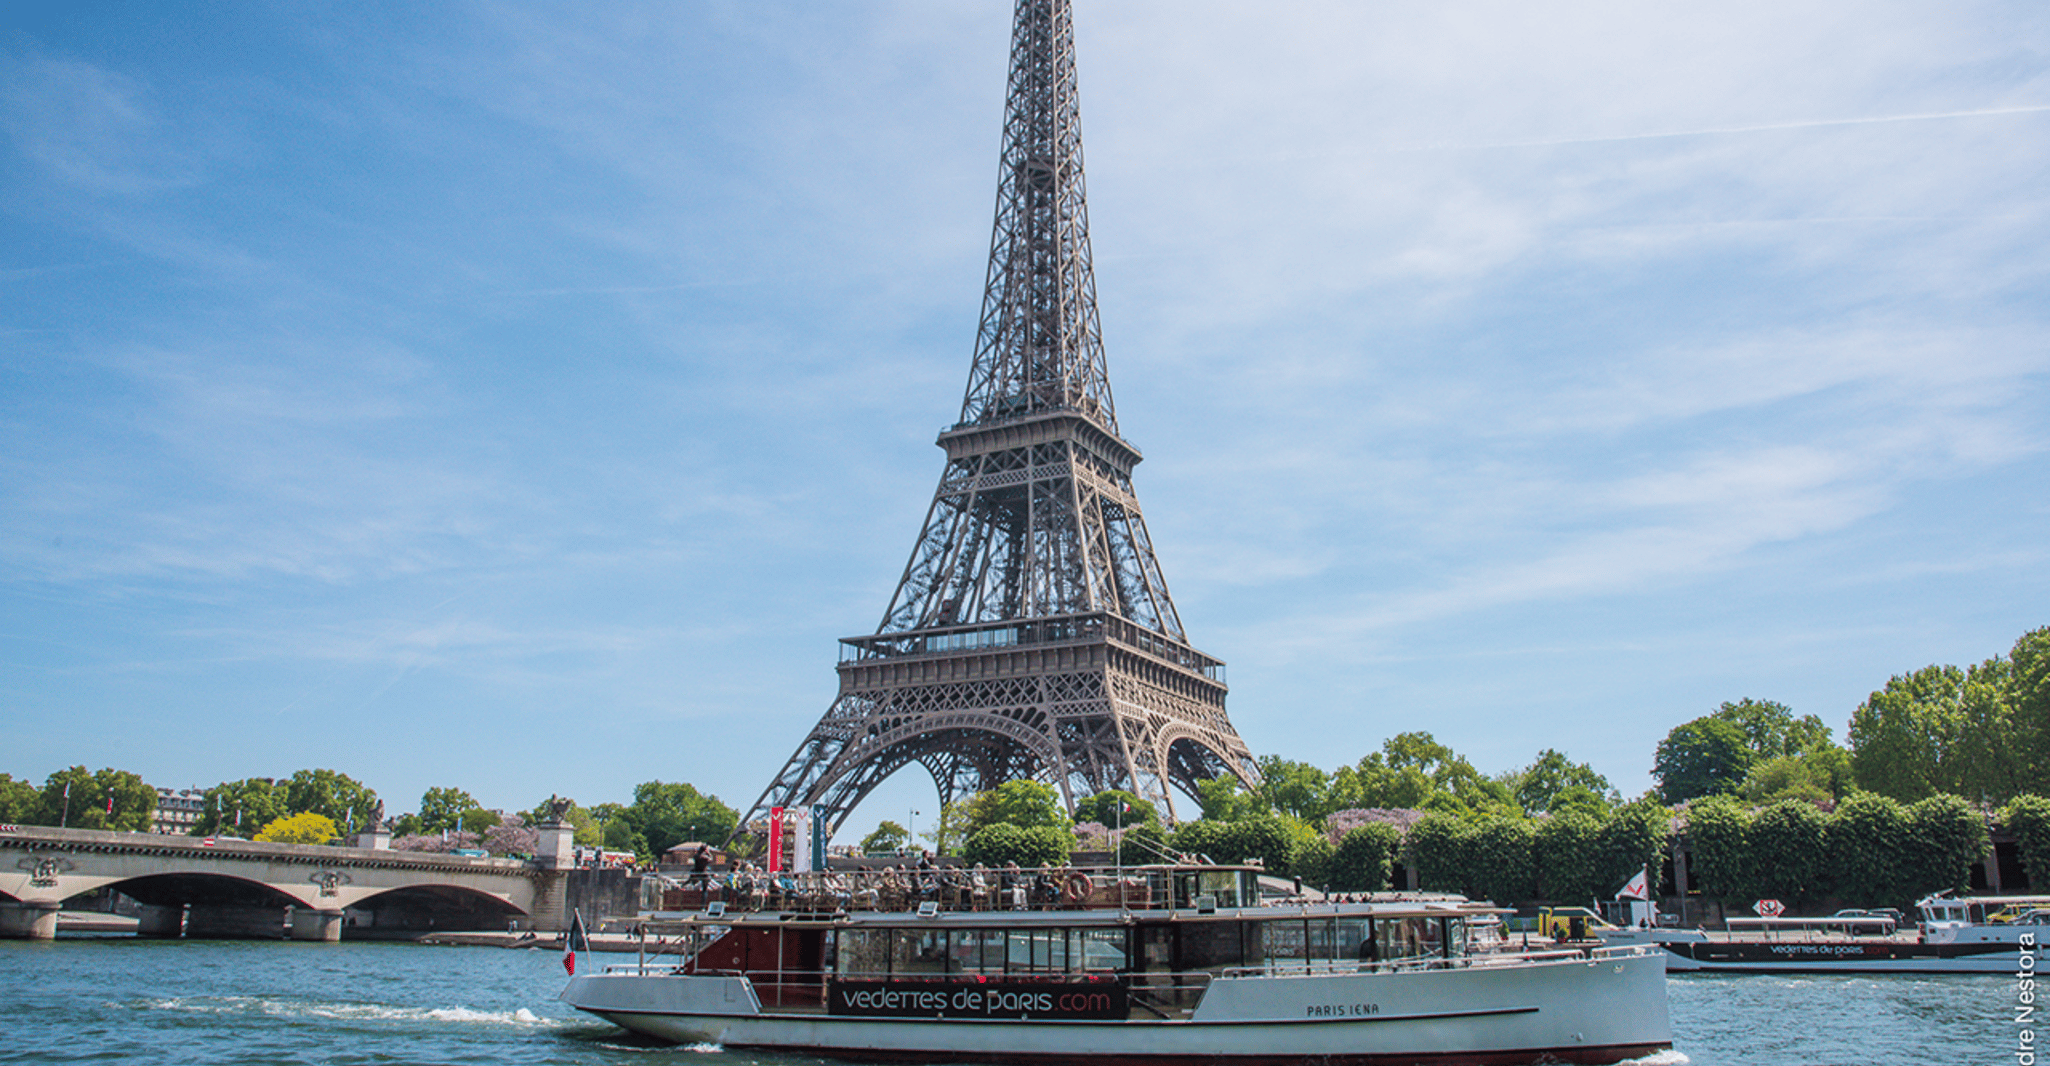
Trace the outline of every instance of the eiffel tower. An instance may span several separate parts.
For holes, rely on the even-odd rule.
[[[1119,436],[1099,328],[1088,232],[1069,0],[1017,0],[994,234],[974,360],[958,423],[937,438],[948,457],[924,526],[886,614],[874,635],[843,638],[839,695],[743,821],[766,817],[771,806],[821,806],[832,830],[884,779],[914,761],[931,773],[943,804],[1018,778],[1056,785],[1067,805],[1109,788],[1125,788],[1174,815],[1170,784],[1193,796],[1198,782],[1228,773],[1251,785],[1259,779],[1251,752],[1226,717],[1223,663],[1190,646],[1155,556],[1130,479],[1141,453]]]

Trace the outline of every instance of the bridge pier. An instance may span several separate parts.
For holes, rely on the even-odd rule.
[[[56,936],[60,903],[27,902],[0,905],[0,937],[37,940],[54,940]]]
[[[283,939],[285,935],[285,912],[283,907],[203,904],[190,904],[186,925],[186,937],[198,939]]]
[[[166,905],[140,904],[136,936],[150,938],[177,938],[183,936],[184,918],[184,905]]]
[[[299,941],[340,942],[345,914],[341,911],[326,911],[295,908],[291,914],[290,938]]]

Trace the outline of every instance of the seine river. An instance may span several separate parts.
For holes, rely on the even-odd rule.
[[[0,940],[0,1063],[333,1064],[489,1064],[493,1066],[684,1063],[694,1066],[801,1066],[822,1060],[652,1045],[566,1008],[554,998],[564,979],[559,955],[551,951],[405,945],[146,941],[114,937],[38,943]],[[1668,980],[1677,1050],[1654,1061],[1712,1066],[2016,1063],[2015,980],[1997,976],[1776,977],[1687,975]]]

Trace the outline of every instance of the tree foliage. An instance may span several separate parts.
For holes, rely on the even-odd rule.
[[[2032,715],[2029,702],[2044,670],[2040,645],[2050,641],[2042,629],[2023,636],[2012,649],[2017,660],[1996,656],[1968,669],[1936,664],[1893,678],[1867,698],[1852,715],[1850,730],[1852,768],[1860,786],[1910,803],[1942,792],[1999,802],[2041,786],[2045,764],[2038,759],[2041,717]]]
[[[1058,865],[1066,861],[1073,843],[1072,833],[1054,825],[1019,826],[1013,823],[1000,821],[987,824],[969,834],[962,848],[962,857],[967,862],[998,866],[1008,862],[1016,862],[1022,867],[1037,867]]]
[[[1730,797],[1713,797],[1691,805],[1689,815],[1696,873],[1708,894],[1738,908],[1765,897],[1800,907],[1833,896],[1856,905],[1906,907],[1922,894],[1967,885],[1971,866],[1983,858],[1990,844],[1983,818],[1958,796],[1934,796],[1905,807],[1890,797],[1859,792],[1826,815],[1809,804],[1790,799],[1753,812]]]
[[[111,831],[142,832],[150,828],[156,808],[156,791],[133,772],[106,768],[90,773],[81,765],[51,773],[37,798],[34,817],[22,820],[36,824]]]
[[[1401,833],[1391,824],[1371,822],[1352,829],[1338,843],[1328,863],[1328,888],[1342,892],[1365,892],[1384,891],[1389,887],[1393,856],[1402,841]]]
[[[481,805],[466,791],[455,788],[431,787],[423,794],[418,814],[420,832],[432,833],[463,828],[463,816],[470,811],[481,809]]]
[[[290,815],[274,820],[262,828],[252,839],[261,842],[318,845],[328,843],[338,838],[339,830],[334,821],[325,815],[309,811]]]
[[[2033,794],[2015,796],[1999,813],[2000,824],[2016,837],[2020,859],[2032,885],[2050,884],[2050,798]]]
[[[730,836],[738,823],[739,813],[713,796],[704,794],[688,783],[653,781],[636,785],[633,803],[620,811],[617,818],[605,823],[605,845],[647,856],[658,855],[685,841],[720,842]],[[620,831],[615,838],[615,825]]]
[[[1588,764],[1571,762],[1567,755],[1548,747],[1528,766],[1507,776],[1503,783],[1510,788],[1517,804],[1532,815],[1551,811],[1557,798],[1571,788],[1600,801],[1614,802],[1620,798],[1606,777],[1593,770]]]
[[[1733,793],[1741,785],[1757,755],[1747,746],[1743,730],[1731,722],[1711,716],[1692,720],[1674,728],[1656,748],[1653,775],[1659,780],[1661,797],[1670,805],[1699,797]]]
[[[883,820],[878,824],[877,828],[860,841],[859,847],[864,855],[875,855],[907,847],[909,840],[909,835],[905,827],[893,821]]]
[[[289,813],[313,812],[325,815],[339,826],[349,829],[371,825],[379,808],[377,793],[365,785],[346,775],[329,769],[299,770],[281,785],[284,810]]]
[[[34,824],[38,821],[41,791],[26,779],[16,779],[6,773],[0,773],[0,822]]]
[[[1154,805],[1127,791],[1112,789],[1085,798],[1077,802],[1073,819],[1076,823],[1095,822],[1111,828],[1128,828],[1143,824],[1160,825],[1160,819]]]
[[[266,778],[249,778],[218,784],[204,793],[201,814],[192,831],[193,835],[252,834],[263,826],[288,814],[283,790]]]

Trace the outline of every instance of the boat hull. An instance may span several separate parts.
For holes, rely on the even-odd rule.
[[[745,978],[612,973],[573,978],[562,999],[625,1028],[669,1041],[792,1051],[871,1061],[959,1061],[1056,1064],[1152,1063],[1273,1064],[1293,1063],[1394,1064],[1612,1063],[1649,1054],[1672,1045],[1664,988],[1664,960],[1657,952],[1446,969],[1237,977],[1214,981],[1189,1019],[1096,1021],[960,1018],[886,1018],[762,1011]]]
[[[2015,973],[2021,955],[2013,945],[1960,945],[1889,942],[1832,942],[1800,943],[1745,941],[1687,941],[1662,944],[1672,956],[1666,963],[1672,972],[1710,971],[1759,973],[1778,972],[1845,973]]]

